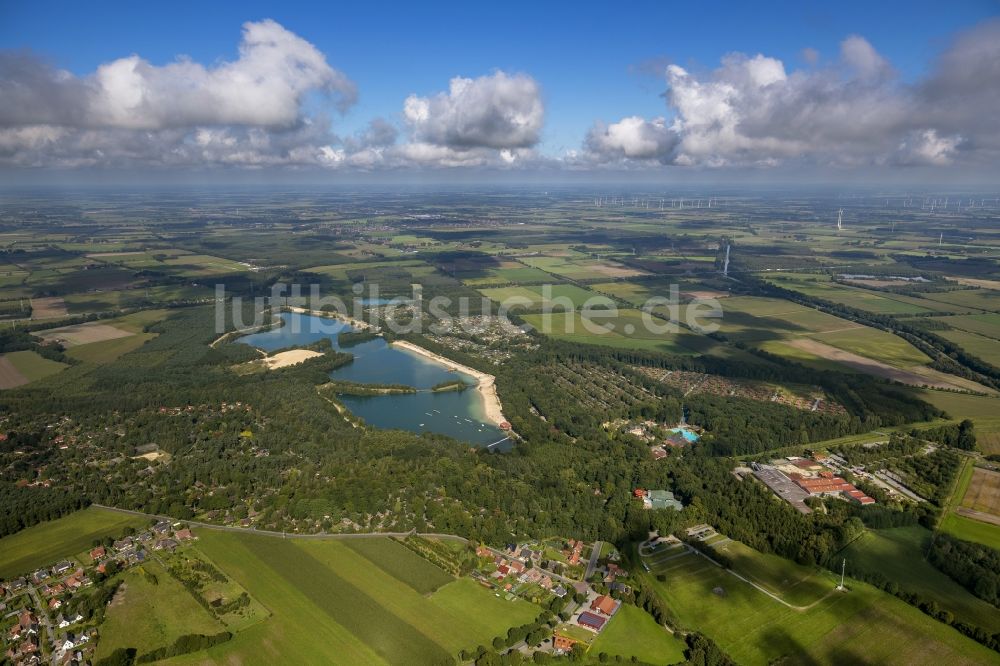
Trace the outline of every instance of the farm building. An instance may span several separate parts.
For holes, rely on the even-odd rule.
[[[603,627],[606,622],[606,618],[597,615],[588,611],[584,611],[580,615],[577,620],[580,625],[599,632]]]

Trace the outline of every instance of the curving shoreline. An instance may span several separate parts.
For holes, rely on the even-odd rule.
[[[478,382],[477,389],[483,401],[486,421],[498,426],[508,422],[502,412],[502,405],[496,391],[495,382],[495,376],[485,373],[459,363],[412,343],[405,341],[392,341],[391,346],[402,348],[440,363],[454,371],[458,371],[476,378]]]

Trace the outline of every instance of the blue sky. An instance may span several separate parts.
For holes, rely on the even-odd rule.
[[[897,84],[908,84],[926,77],[929,65],[957,34],[999,14],[997,2],[868,2],[813,2],[745,3],[611,3],[589,6],[582,3],[436,3],[431,8],[419,3],[310,3],[298,6],[253,2],[148,3],[0,2],[0,49],[29,49],[56,67],[85,78],[100,65],[135,53],[154,65],[164,65],[184,55],[206,66],[236,58],[242,23],[269,18],[316,47],[333,67],[347,75],[358,87],[358,101],[341,117],[316,95],[309,95],[303,113],[330,112],[333,131],[341,136],[361,129],[374,117],[399,122],[404,99],[411,94],[429,97],[446,89],[453,76],[476,78],[497,71],[528,74],[539,85],[546,115],[536,148],[548,156],[578,149],[595,121],[611,123],[628,116],[672,118],[677,112],[664,99],[664,64],[674,62],[692,73],[711,72],[728,53],[760,54],[781,60],[788,73],[837,62],[843,39],[860,34],[895,70]],[[820,53],[819,64],[805,62],[802,53],[807,47]]]

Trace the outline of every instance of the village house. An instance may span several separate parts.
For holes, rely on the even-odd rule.
[[[89,555],[92,561],[96,561],[101,559],[106,556],[106,548],[102,545],[94,548],[90,551]]]
[[[618,602],[609,596],[603,595],[599,596],[591,603],[590,608],[593,611],[599,612],[606,616],[612,615],[618,607]]]
[[[58,575],[64,573],[68,571],[74,567],[74,563],[66,560],[58,562],[53,569],[54,573]]]
[[[594,631],[599,632],[603,627],[606,622],[606,618],[597,615],[588,611],[584,611],[579,616],[577,620],[578,624]]]

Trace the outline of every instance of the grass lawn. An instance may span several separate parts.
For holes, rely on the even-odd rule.
[[[861,571],[878,573],[897,583],[901,589],[935,600],[943,608],[953,613],[957,618],[982,627],[993,633],[1000,631],[1000,613],[991,605],[976,597],[925,560],[923,555],[932,536],[930,531],[922,527],[915,526],[868,531],[860,538],[851,544],[841,555],[847,559],[849,571]]]
[[[408,585],[421,594],[427,594],[455,580],[452,576],[423,557],[415,553],[405,546],[393,540],[384,538],[372,538],[370,539],[356,539],[346,542],[348,546],[387,573]]]
[[[683,627],[700,631],[712,638],[740,664],[766,664],[789,656],[795,663],[818,664],[872,663],[887,664],[975,664],[996,662],[995,653],[899,600],[870,586],[852,580],[846,593],[833,592],[807,610],[789,608],[699,556],[685,555],[669,562],[665,570],[666,581],[662,583],[649,574],[641,574],[664,600]]]
[[[804,606],[817,601],[832,590],[834,586],[828,576],[823,572],[798,565],[784,558],[771,554],[760,553],[737,541],[729,540],[713,548],[714,551],[727,557],[733,570],[776,594],[792,605]]]
[[[169,663],[232,663],[255,664],[292,663],[434,663],[451,661],[462,648],[474,648],[510,627],[533,620],[541,609],[522,601],[506,602],[467,578],[451,582],[426,596],[372,563],[358,548],[336,540],[296,541],[261,536],[204,531],[200,533],[199,547],[221,570],[243,586],[257,600],[273,613],[268,619],[238,633],[231,642],[188,657],[177,658]],[[384,550],[394,556],[399,551]]]
[[[0,579],[7,579],[33,570],[61,559],[79,554],[91,548],[93,540],[109,536],[118,537],[126,526],[138,528],[148,525],[148,519],[91,507],[61,518],[30,527],[0,540]]]
[[[19,372],[30,382],[55,374],[66,368],[66,364],[45,358],[33,351],[13,351],[3,355],[14,367]]]
[[[222,631],[226,628],[197,602],[192,595],[157,562],[149,561],[140,567],[156,579],[155,585],[138,567],[123,574],[122,584],[107,611],[105,621],[100,628],[100,640],[96,656],[99,660],[120,647],[134,647],[139,655],[170,644],[180,636],[188,634],[212,635]]]
[[[605,627],[591,646],[590,655],[598,655],[603,652],[613,656],[619,655],[627,659],[634,656],[644,663],[662,665],[674,664],[684,661],[684,643],[662,627],[647,613],[635,606],[628,604],[622,604],[618,611]]]
[[[1000,551],[1000,526],[995,525],[964,517],[950,512],[944,517],[939,525],[939,529],[961,539],[982,544]]]

